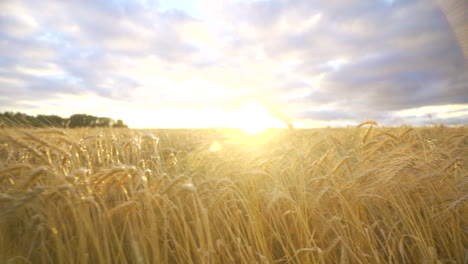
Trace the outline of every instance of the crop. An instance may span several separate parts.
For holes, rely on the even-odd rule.
[[[386,128],[369,121],[358,128],[331,128],[298,130],[293,134],[285,130],[269,130],[260,135],[248,136],[234,130],[142,130],[120,129],[0,129],[0,263],[463,263],[468,261],[467,214],[468,184],[466,170],[468,163],[468,127]]]

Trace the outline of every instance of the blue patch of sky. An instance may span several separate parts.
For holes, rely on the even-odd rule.
[[[184,12],[193,17],[198,19],[202,19],[204,18],[204,14],[202,10],[197,3],[197,1],[191,0],[159,0],[159,4],[161,9],[165,11],[167,10],[176,9]]]
[[[393,5],[396,1],[397,0],[380,0],[390,5]]]

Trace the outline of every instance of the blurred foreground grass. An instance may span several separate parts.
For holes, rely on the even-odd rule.
[[[384,128],[368,126],[359,128],[338,128],[299,130],[294,135],[285,130],[270,130],[251,137],[234,130],[141,130],[119,129],[28,130],[0,129],[0,263],[460,263],[467,262],[468,244],[468,184],[466,170],[468,163],[468,127],[450,128],[441,126],[428,128]]]

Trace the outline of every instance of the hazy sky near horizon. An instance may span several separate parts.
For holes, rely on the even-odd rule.
[[[433,122],[448,124],[468,124],[468,72],[466,58],[448,20],[434,0],[332,0],[322,1],[300,0],[202,0],[198,1],[178,0],[151,1],[97,0],[2,0],[0,4],[0,111],[17,111],[29,114],[56,114],[66,117],[77,112],[122,119],[132,127],[196,127],[229,126],[229,116],[244,105],[252,102],[284,115],[305,127],[355,124],[372,118],[385,125],[423,125]]]

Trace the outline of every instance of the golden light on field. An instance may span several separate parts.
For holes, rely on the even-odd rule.
[[[223,127],[240,129],[245,132],[251,134],[257,134],[268,128],[287,128],[286,124],[278,118],[273,115],[265,106],[254,100],[250,100],[243,103],[237,108],[230,110],[214,107],[193,108],[185,107],[160,107],[145,110],[139,109],[128,109],[118,112],[128,114],[128,118],[122,117],[133,127],[154,127],[177,128],[185,127],[196,128]],[[158,117],[153,120],[147,117]]]
[[[209,149],[210,151],[215,152],[221,150],[222,148],[221,144],[217,141],[213,141]]]
[[[273,116],[267,108],[259,103],[253,101],[245,104],[241,106],[238,110],[235,115],[235,127],[240,129],[247,133],[253,134],[257,134],[269,128],[286,128],[285,124],[278,118]]]

